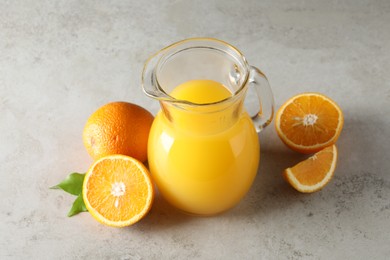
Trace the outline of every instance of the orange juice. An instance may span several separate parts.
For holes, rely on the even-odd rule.
[[[186,100],[194,103],[201,104],[218,102],[214,105],[199,106],[188,112],[174,106],[172,106],[158,113],[153,123],[148,142],[148,159],[151,172],[160,192],[167,201],[181,210],[194,214],[205,215],[212,215],[226,210],[236,205],[248,191],[256,175],[259,162],[259,144],[258,137],[251,119],[247,113],[241,109],[238,116],[232,113],[232,107],[223,107],[220,101],[231,97],[232,93],[220,83],[209,80],[193,80],[184,83],[174,89],[169,95],[178,100]]]

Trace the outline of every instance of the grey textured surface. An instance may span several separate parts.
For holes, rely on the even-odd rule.
[[[390,136],[390,1],[226,1],[222,0],[202,1],[0,1],[0,195],[0,259],[388,259],[390,252],[390,162],[389,158]],[[206,36],[222,39],[238,47],[253,65],[259,66],[268,77],[273,88],[277,107],[294,94],[307,91],[321,92],[333,98],[344,109],[345,126],[338,142],[339,162],[334,178],[328,186],[320,192],[308,195],[298,194],[280,177],[283,169],[296,163],[304,157],[288,150],[278,138],[272,125],[261,133],[261,164],[257,178],[250,192],[238,206],[222,215],[210,218],[196,218],[181,214],[158,198],[148,216],[134,226],[122,229],[109,228],[96,223],[87,212],[68,219],[66,214],[74,198],[62,192],[48,189],[73,171],[85,172],[91,161],[82,144],[81,135],[85,121],[96,108],[110,101],[123,100],[140,104],[156,114],[158,103],[147,98],[141,91],[140,81],[143,64],[149,55],[175,41],[194,36]]]

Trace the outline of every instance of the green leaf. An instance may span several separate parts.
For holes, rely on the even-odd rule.
[[[83,179],[84,181],[85,174],[77,173],[72,173],[66,177],[62,182],[55,186],[51,187],[51,189],[60,189],[64,190],[64,191],[77,196],[82,193]]]
[[[81,212],[86,212],[88,211],[83,200],[83,196],[80,193],[74,202],[72,206],[72,207],[68,213],[68,217],[71,217]]]

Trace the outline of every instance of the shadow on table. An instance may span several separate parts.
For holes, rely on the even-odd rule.
[[[152,208],[148,214],[143,220],[136,224],[142,231],[149,230],[157,231],[167,229],[181,225],[192,221],[196,219],[196,217],[186,214],[172,206],[160,195],[156,188],[156,192]]]

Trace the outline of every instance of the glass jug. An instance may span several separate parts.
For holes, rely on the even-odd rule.
[[[260,155],[260,147],[257,133],[272,121],[274,110],[273,96],[265,75],[258,69],[249,65],[239,50],[225,42],[209,38],[194,38],[178,42],[163,49],[146,61],[142,76],[143,92],[160,102],[161,109],[156,116],[150,131],[148,146],[148,160],[150,171],[161,195],[171,204],[185,212],[198,215],[213,215],[224,211],[236,205],[250,189],[258,170]],[[253,87],[258,98],[259,110],[255,115],[251,116],[245,111],[244,102],[249,87]]]

